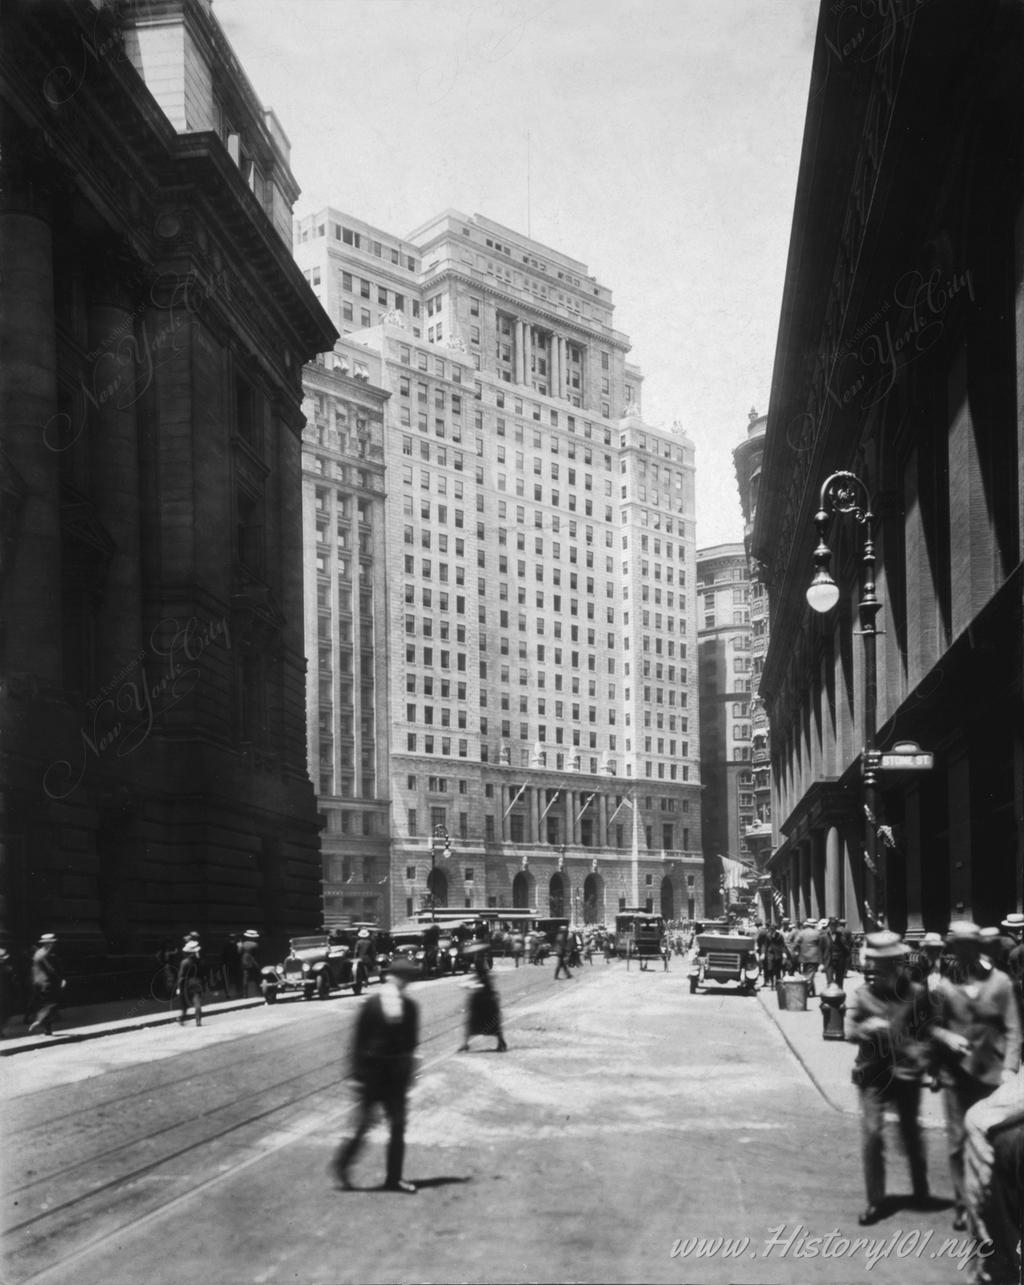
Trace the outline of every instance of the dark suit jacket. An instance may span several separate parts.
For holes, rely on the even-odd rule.
[[[414,1054],[418,1044],[419,1026],[419,1006],[403,993],[401,1018],[393,1021],[386,1018],[380,994],[376,993],[367,999],[362,1008],[355,1029],[352,1057],[353,1075],[367,1089],[383,1096],[395,1092],[404,1092],[412,1075]]]

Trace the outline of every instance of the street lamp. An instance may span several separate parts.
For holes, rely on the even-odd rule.
[[[445,825],[441,824],[433,827],[430,846],[431,864],[431,874],[429,882],[429,894],[432,922],[436,921],[435,907],[436,903],[435,885],[436,851],[438,839],[443,841],[443,855],[446,860],[452,856],[453,851],[449,833]]]
[[[861,598],[858,606],[860,633],[864,641],[864,703],[862,715],[863,741],[861,760],[865,822],[865,862],[875,882],[875,921],[884,925],[886,909],[885,871],[877,859],[877,830],[879,755],[875,745],[877,712],[876,620],[881,604],[875,593],[875,556],[871,497],[866,487],[856,475],[847,471],[838,471],[829,476],[822,485],[818,511],[815,516],[818,540],[814,553],[814,576],[805,594],[810,607],[821,614],[830,611],[839,600],[839,589],[830,573],[831,552],[824,538],[835,514],[851,514],[863,532],[863,548],[861,556]]]

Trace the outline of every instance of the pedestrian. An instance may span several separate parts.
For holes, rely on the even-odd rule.
[[[469,992],[466,1010],[464,1041],[457,1051],[466,1053],[469,1049],[469,1041],[473,1035],[494,1035],[497,1039],[497,1052],[507,1052],[507,1045],[503,1035],[499,999],[487,962],[487,943],[475,942],[466,947],[465,953],[473,960],[473,980],[468,984]]]
[[[940,934],[936,932],[925,932],[920,944],[920,952],[923,958],[921,979],[931,993],[940,975],[940,959],[943,949],[943,940]]]
[[[883,931],[868,935],[865,952],[867,979],[855,992],[845,1018],[845,1038],[859,1046],[852,1077],[859,1090],[861,1113],[862,1162],[868,1203],[858,1220],[861,1225],[873,1224],[883,1215],[885,1198],[884,1115],[887,1107],[896,1107],[901,1137],[911,1172],[914,1207],[927,1208],[930,1201],[925,1156],[918,1115],[921,1083],[927,1065],[930,1010],[926,989],[906,976],[907,947],[896,933]]]
[[[373,944],[368,928],[358,929],[354,954],[356,974],[361,971],[365,982],[369,984],[370,966],[374,957]]]
[[[521,931],[517,929],[512,935],[511,940],[512,951],[515,968],[518,969],[523,960],[525,945],[524,937]]]
[[[603,952],[606,965],[608,965],[615,952],[615,942],[613,933],[610,931],[605,931],[603,935]]]
[[[52,1023],[57,1013],[59,998],[66,985],[55,951],[57,939],[53,933],[44,933],[39,939],[32,960],[30,981],[32,989],[31,1011],[35,1016],[29,1027],[29,1033],[33,1033],[41,1028],[46,1035],[53,1035]]]
[[[202,1026],[202,985],[199,941],[192,939],[185,942],[178,970],[175,992],[179,1000],[180,1013],[178,1019],[178,1025],[184,1025],[189,1007],[194,1008],[196,1026]]]
[[[573,975],[570,971],[568,962],[572,948],[568,940],[568,934],[566,929],[563,927],[558,930],[555,941],[554,948],[556,959],[556,966],[554,974],[554,980],[560,979],[560,973],[564,970],[567,979],[571,979]]]
[[[250,983],[255,989],[259,995],[260,975],[260,967],[258,955],[259,932],[251,929],[244,932],[241,939],[238,943],[238,951],[241,980],[241,998],[246,1000],[249,996]]]
[[[242,995],[241,962],[239,948],[239,939],[237,934],[228,934],[222,947],[220,959],[220,971],[226,999],[232,998],[232,992],[236,987]]]
[[[971,1235],[976,1241],[986,1244],[982,1275],[976,1279],[995,1285],[1018,1285],[1022,1279],[1021,1240],[1024,1203],[1024,1071],[1018,1070],[1016,1077],[1002,1085],[980,1103],[969,1109],[965,1118],[965,1187]]]
[[[796,935],[790,949],[796,961],[798,972],[808,980],[808,996],[816,995],[815,980],[821,959],[820,941],[821,935],[817,920],[806,918],[802,928]]]
[[[955,976],[941,977],[934,987],[935,1021],[933,1033],[944,1100],[948,1154],[955,1196],[954,1231],[966,1228],[966,1207],[964,1179],[965,1114],[973,1105],[989,1096],[1003,1081],[1013,1077],[1020,1065],[1021,1023],[1012,984],[1006,974],[985,964],[980,957],[980,928],[969,920],[951,922],[946,940],[956,959]]]
[[[4,1037],[6,1023],[14,1013],[14,1002],[15,980],[13,967],[7,950],[0,947],[0,1038]]]
[[[419,1007],[406,993],[407,982],[418,973],[415,966],[405,959],[396,959],[388,966],[383,986],[365,1001],[356,1023],[352,1053],[352,1077],[359,1088],[358,1116],[354,1135],[340,1146],[333,1161],[333,1171],[340,1188],[351,1190],[350,1169],[360,1150],[379,1103],[390,1121],[390,1134],[387,1155],[385,1189],[414,1194],[416,1186],[402,1179],[408,1089],[412,1078],[419,1033]]]
[[[762,961],[763,977],[763,985],[767,987],[776,984],[781,977],[784,965],[790,961],[789,952],[782,931],[778,926],[773,924],[767,928],[764,944]]]
[[[827,984],[843,988],[850,961],[850,949],[846,934],[841,930],[837,916],[829,920],[821,941],[822,963],[825,969]]]

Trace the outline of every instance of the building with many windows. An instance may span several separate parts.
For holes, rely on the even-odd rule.
[[[759,892],[762,913],[766,919],[779,916],[781,898],[774,902],[767,870],[775,840],[772,823],[770,730],[766,706],[760,695],[760,683],[770,635],[768,596],[760,565],[752,555],[751,544],[757,508],[767,417],[750,409],[745,437],[732,451],[744,523],[744,547],[747,555],[751,641],[751,690],[750,694],[751,768],[755,815],[745,831],[746,846],[755,866],[760,873]]]
[[[387,725],[388,655],[378,641],[386,637],[384,424],[387,395],[380,387],[380,360],[365,349],[340,340],[333,352],[322,356],[305,370],[303,456],[304,592],[308,663],[306,700],[309,771],[319,798],[324,885],[324,921],[330,925],[348,920],[381,921],[387,919],[390,820],[386,803],[389,777]]]
[[[579,262],[488,220],[447,211],[402,240],[330,208],[296,223],[295,256],[307,279],[348,339],[347,356],[361,349],[383,394],[386,486],[382,585],[387,596],[386,631],[375,640],[388,659],[386,701],[378,703],[386,730],[389,779],[376,787],[391,808],[390,914],[401,919],[430,897],[443,904],[536,905],[541,911],[606,922],[623,904],[645,903],[674,917],[702,911],[699,764],[692,600],[695,566],[693,445],[683,432],[647,426],[640,415],[641,373],[627,361],[628,338],[613,328],[612,296]]]
[[[708,908],[709,915],[725,913],[723,859],[750,862],[747,833],[756,818],[751,761],[751,635],[749,601],[750,585],[744,545],[731,542],[697,551],[697,590],[700,729],[703,791],[702,833]]]

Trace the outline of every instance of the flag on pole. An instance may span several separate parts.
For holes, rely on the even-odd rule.
[[[524,792],[527,787],[525,782],[520,788],[503,813],[503,818],[507,817]]]
[[[551,798],[541,814],[540,820],[543,820],[560,796],[560,789],[555,791],[555,795]]]
[[[784,913],[784,904],[782,896],[778,888],[773,887],[771,891],[773,902],[776,908],[780,914]]]
[[[609,826],[624,806],[633,806],[631,801],[628,797],[624,796],[609,818],[608,822]]]
[[[581,818],[596,796],[596,790],[588,796],[575,819],[578,822]]]

